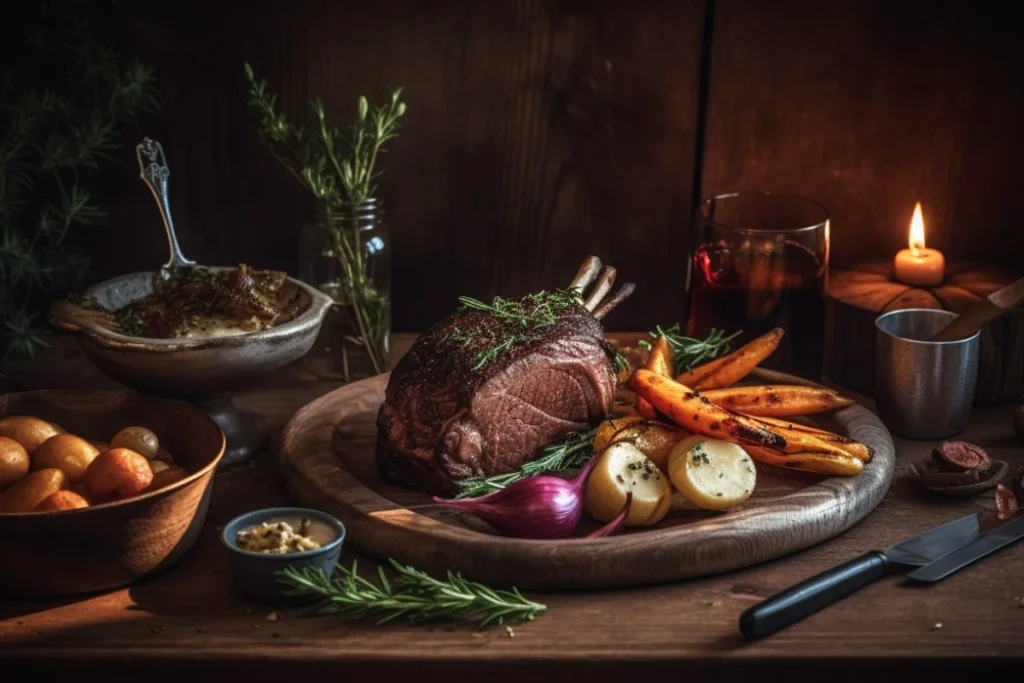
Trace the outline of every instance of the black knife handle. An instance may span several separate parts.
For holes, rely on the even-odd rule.
[[[751,640],[769,635],[839,600],[882,577],[888,568],[889,562],[884,554],[872,551],[844,564],[817,575],[768,598],[743,612],[739,621],[740,630],[744,637]]]

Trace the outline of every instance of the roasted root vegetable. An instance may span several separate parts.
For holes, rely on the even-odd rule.
[[[672,483],[688,501],[703,509],[720,510],[740,504],[751,495],[756,485],[756,471],[753,462],[743,448],[736,444],[700,436],[692,436],[682,441],[673,448],[669,460],[669,470]]]
[[[783,454],[769,449],[749,446],[745,449],[751,457],[760,462],[775,466],[827,475],[844,476],[853,476],[858,474],[863,470],[864,464],[861,460],[848,454],[798,453]]]
[[[647,420],[634,416],[624,418],[609,420],[598,426],[593,447],[595,453],[599,453],[613,443],[624,442],[632,444],[645,455],[663,472],[667,474],[668,460],[669,454],[674,446],[690,434],[673,424]]]
[[[860,460],[865,463],[870,462],[873,456],[873,450],[867,445],[838,434],[817,428],[790,421],[767,417],[756,417],[755,419],[770,428],[785,435],[802,433],[813,437],[819,441],[834,447]],[[836,452],[829,448],[829,452]]]
[[[674,353],[665,336],[661,334],[651,348],[645,368],[659,375],[666,377],[672,377],[674,373],[675,363]],[[641,416],[653,421],[658,418],[657,412],[647,400],[638,396],[635,403],[635,410]]]
[[[614,443],[603,451],[587,480],[584,492],[584,509],[588,515],[601,522],[610,522],[622,511],[629,493],[633,496],[625,527],[653,526],[668,513],[671,502],[672,489],[667,475],[663,474],[644,454],[630,443]]]
[[[699,391],[729,387],[745,377],[777,348],[784,334],[782,328],[777,328],[755,339],[733,352],[681,375],[677,378],[678,382]]]
[[[768,430],[766,425],[756,420],[722,408],[688,387],[644,369],[635,371],[629,382],[630,389],[647,400],[659,411],[687,431],[744,445],[756,445],[782,451],[788,447],[787,440],[780,435]]]
[[[702,391],[703,395],[713,402],[726,408],[752,416],[781,418],[819,413],[846,407],[853,404],[854,400],[841,396],[836,390],[796,385],[734,387]]]

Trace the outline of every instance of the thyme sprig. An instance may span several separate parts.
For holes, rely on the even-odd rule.
[[[552,474],[568,477],[577,473],[589,460],[592,455],[592,448],[596,429],[571,434],[561,441],[542,448],[539,458],[524,464],[516,471],[485,478],[466,479],[459,482],[460,490],[456,498],[476,497],[502,489],[517,481],[541,474]]]
[[[523,332],[496,331],[490,328],[476,327],[466,331],[455,328],[444,338],[465,347],[476,339],[485,345],[476,356],[472,370],[479,370],[498,358],[505,352],[537,340],[540,336],[535,332],[553,327],[562,313],[574,306],[582,304],[582,296],[576,289],[548,291],[543,291],[516,299],[504,299],[496,296],[490,304],[471,297],[459,296],[460,313],[476,312],[486,314],[521,328]]]
[[[738,331],[726,337],[724,330],[712,329],[705,340],[688,337],[682,334],[680,325],[677,323],[664,329],[659,325],[648,334],[654,339],[664,335],[675,356],[676,374],[688,371],[703,363],[714,359],[727,353],[731,350],[731,342],[743,332]],[[651,343],[645,340],[641,340],[637,343],[650,351]]]
[[[357,562],[350,569],[338,564],[333,578],[317,568],[287,568],[278,573],[279,581],[290,588],[289,593],[295,595],[316,595],[322,599],[321,611],[354,619],[377,617],[377,625],[399,620],[412,624],[435,621],[476,621],[478,628],[532,620],[546,609],[545,605],[528,600],[514,587],[510,590],[496,590],[482,584],[464,579],[460,574],[449,571],[445,579],[436,579],[423,572],[390,559],[393,576],[389,579],[383,567],[378,570],[379,583],[375,584],[357,575]]]
[[[388,363],[390,320],[390,298],[374,281],[373,249],[364,240],[368,234],[350,214],[376,195],[376,180],[381,176],[376,165],[387,143],[398,136],[400,120],[408,110],[400,88],[391,89],[389,101],[373,107],[363,95],[357,99],[356,120],[343,127],[328,126],[324,103],[317,97],[311,104],[313,120],[308,128],[293,123],[278,108],[277,96],[268,90],[267,81],[257,76],[247,62],[244,67],[249,89],[249,105],[258,113],[260,138],[290,175],[314,196],[316,222],[323,236],[325,253],[335,259],[340,270],[338,281],[330,283],[339,293],[336,297],[354,335],[344,335],[344,339],[362,347],[375,373],[384,372]],[[341,350],[348,380],[347,344],[342,343]]]

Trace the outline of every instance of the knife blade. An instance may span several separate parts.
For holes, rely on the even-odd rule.
[[[740,632],[749,640],[766,636],[807,616],[847,596],[883,576],[891,564],[896,564],[923,567],[977,540],[980,535],[980,518],[978,514],[971,514],[899,541],[882,551],[871,551],[851,561],[815,576],[770,597],[745,611],[739,619]]]
[[[921,582],[936,582],[981,558],[1017,541],[1024,537],[1024,517],[1020,517],[1014,521],[1005,523],[964,546],[953,551],[909,573],[907,578]]]

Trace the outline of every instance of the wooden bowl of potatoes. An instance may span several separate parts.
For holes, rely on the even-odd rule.
[[[116,588],[168,567],[183,556],[197,540],[208,510],[214,474],[225,448],[225,435],[209,416],[187,403],[122,391],[53,390],[0,395],[0,593],[11,598],[37,598],[70,595]]]

